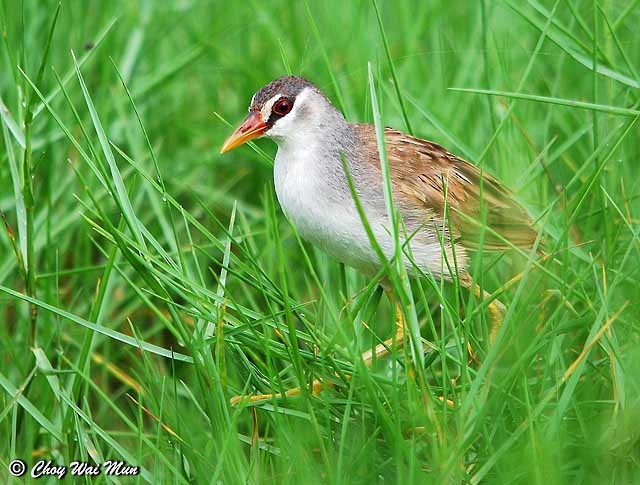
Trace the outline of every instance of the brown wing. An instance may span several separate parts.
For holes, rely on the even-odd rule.
[[[497,180],[477,167],[449,152],[437,144],[411,136],[386,127],[385,137],[394,193],[409,198],[414,198],[417,204],[421,204],[439,214],[443,213],[445,205],[445,187],[448,194],[448,203],[453,229],[465,246],[471,249],[478,248],[481,232],[484,230],[483,248],[487,250],[503,250],[511,247],[504,239],[519,248],[531,248],[538,234],[533,230],[531,220],[525,209],[516,202],[511,192]],[[364,124],[354,124],[357,133],[368,146],[377,147],[374,126]],[[379,159],[376,151],[365,158],[379,166]],[[483,224],[491,230],[483,229]]]

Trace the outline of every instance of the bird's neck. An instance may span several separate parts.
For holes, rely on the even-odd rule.
[[[332,112],[326,113],[300,127],[293,133],[286,137],[274,137],[274,141],[279,145],[278,155],[286,155],[286,158],[292,161],[297,160],[302,163],[308,158],[321,158],[326,162],[334,161],[340,164],[340,154],[351,155],[355,141],[355,134],[349,124],[339,111],[332,110]]]

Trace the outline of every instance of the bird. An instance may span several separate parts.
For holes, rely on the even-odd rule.
[[[369,276],[375,276],[383,266],[381,255],[389,261],[396,254],[392,223],[385,197],[383,172],[375,125],[349,122],[317,85],[301,77],[289,75],[274,80],[259,89],[251,99],[248,115],[226,140],[219,151],[225,153],[253,139],[264,137],[272,139],[278,147],[274,162],[275,191],[280,206],[302,237],[341,262]],[[384,131],[384,143],[391,183],[393,206],[400,215],[403,229],[400,240],[403,246],[402,259],[408,275],[416,279],[427,275],[447,281],[457,278],[460,285],[489,300],[489,295],[475,284],[469,272],[469,256],[474,250],[499,251],[515,248],[530,249],[538,236],[528,213],[505,185],[485,171],[433,142],[387,127]],[[374,355],[383,357],[394,342],[399,348],[404,341],[405,327],[400,304],[396,301],[396,335],[361,356],[370,365]],[[487,306],[493,322],[489,340],[494,341],[506,309],[498,299],[491,299]],[[283,393],[259,394],[245,397],[250,402],[294,396],[302,393],[299,387]],[[314,380],[311,391],[319,392],[324,385]],[[382,285],[392,299],[390,284],[383,281]],[[239,403],[245,396],[235,396],[231,404]]]

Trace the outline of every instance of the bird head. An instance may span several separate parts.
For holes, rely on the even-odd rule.
[[[273,138],[278,142],[293,138],[299,138],[308,132],[322,129],[325,117],[321,116],[328,111],[337,112],[330,102],[316,86],[303,78],[295,76],[285,76],[275,80],[258,90],[252,98],[249,109],[249,114],[233,133],[227,138],[221,149],[221,154],[229,151],[253,139],[265,136]]]

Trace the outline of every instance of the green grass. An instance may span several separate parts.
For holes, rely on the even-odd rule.
[[[141,467],[140,483],[636,483],[640,482],[640,181],[640,76],[640,2],[603,0],[440,2],[341,1],[311,2],[229,2],[186,0],[171,2],[60,2],[0,0],[0,345],[0,480],[7,482],[9,461],[21,457],[26,463],[121,460]],[[474,257],[471,274],[508,307],[505,323],[494,346],[488,345],[489,316],[485,304],[456,286],[426,279],[408,285],[399,265],[386,266],[410,326],[412,346],[366,368],[358,355],[393,334],[393,310],[376,284],[303,242],[277,206],[271,174],[275,145],[265,140],[222,156],[218,147],[243,115],[256,88],[290,71],[315,81],[351,120],[393,126],[439,142],[504,180],[536,219],[551,259],[520,251]],[[318,378],[335,385],[321,394],[231,408],[228,398],[241,393],[282,391]]]

